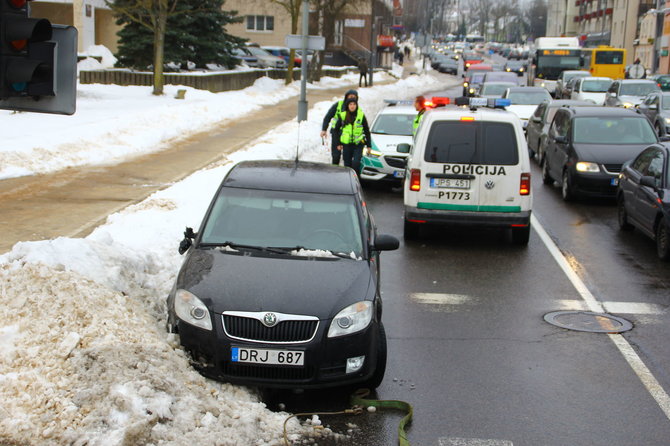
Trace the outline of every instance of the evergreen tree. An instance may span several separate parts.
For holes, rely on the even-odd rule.
[[[231,68],[237,63],[231,54],[234,48],[243,44],[245,40],[228,34],[225,29],[228,24],[239,22],[243,19],[236,17],[236,11],[226,11],[222,9],[224,0],[179,0],[173,12],[168,16],[165,36],[164,59],[167,63],[174,63],[186,69],[187,62],[193,62],[197,67],[204,68],[206,64],[218,64]],[[118,55],[119,65],[133,68],[146,69],[152,65],[154,38],[152,30],[121,14],[117,19],[117,24],[123,26],[119,34],[119,44]],[[117,7],[134,0],[116,0]]]

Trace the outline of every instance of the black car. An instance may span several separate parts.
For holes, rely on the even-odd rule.
[[[510,60],[506,62],[504,67],[505,71],[509,72],[513,72],[517,74],[518,76],[522,76],[525,72],[526,68],[525,64],[520,60]]]
[[[395,237],[377,234],[373,219],[366,206],[360,184],[354,170],[326,164],[272,160],[242,162],[232,168],[222,182],[196,235],[188,227],[179,249],[186,256],[168,300],[168,330],[178,333],[181,344],[190,354],[193,364],[203,375],[229,382],[262,387],[309,388],[359,384],[374,389],[382,381],[386,364],[386,338],[383,324],[379,277],[379,251],[397,249],[399,242]]]
[[[620,177],[617,193],[618,215],[619,226],[623,230],[629,230],[635,227],[643,233],[656,241],[657,253],[662,260],[670,260],[670,151],[666,143],[651,145],[643,151],[633,160],[624,164]]]
[[[544,184],[553,184],[554,180],[561,184],[563,200],[569,201],[579,195],[585,195],[599,197],[615,197],[617,189],[618,179],[623,163],[635,157],[646,147],[659,141],[648,119],[632,110],[620,108],[593,106],[567,107],[558,109],[547,134],[542,167],[542,176]]]

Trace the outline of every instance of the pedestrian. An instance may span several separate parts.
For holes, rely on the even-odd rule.
[[[340,112],[334,136],[337,136],[339,143],[338,148],[342,153],[344,165],[353,168],[357,175],[360,175],[361,161],[363,154],[369,151],[368,147],[371,140],[370,132],[367,120],[363,112],[358,105],[357,99],[350,98],[345,101],[345,111]]]
[[[399,64],[402,66],[404,63],[404,56],[403,52],[399,52]]]
[[[425,103],[426,101],[424,96],[416,96],[414,103],[415,110],[418,112],[413,122],[413,135],[415,136],[418,128],[420,124],[426,110]]]
[[[362,59],[359,59],[358,67],[359,71],[359,89],[361,86],[361,84],[364,79],[365,87],[369,86],[368,85],[367,80],[368,69],[368,65],[365,59],[361,58]]]
[[[338,149],[339,141],[334,134],[337,121],[341,112],[345,110],[344,104],[347,99],[358,99],[358,94],[356,90],[351,89],[346,92],[343,99],[333,104],[324,117],[322,124],[322,130],[320,134],[321,138],[325,138],[327,135],[327,130],[330,124],[331,140],[331,156],[332,164],[339,165],[341,157],[341,151]]]
[[[405,57],[409,58],[411,53],[410,47],[407,44],[404,48],[404,51]]]

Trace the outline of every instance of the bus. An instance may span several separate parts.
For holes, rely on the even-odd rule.
[[[582,70],[581,51],[578,37],[541,37],[536,39],[535,44],[535,49],[532,53],[532,62],[528,71],[528,84],[546,88],[553,97],[556,87],[556,82],[560,74],[566,70]]]
[[[623,79],[625,76],[626,50],[622,48],[615,48],[608,46],[599,46],[595,48],[582,48],[583,69],[588,71],[593,77],[608,77],[614,79]]]

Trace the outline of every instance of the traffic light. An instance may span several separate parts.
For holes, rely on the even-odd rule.
[[[0,0],[0,109],[66,114],[73,114],[75,110],[76,82],[76,29],[68,26],[52,25],[47,19],[30,17],[29,0]]]

